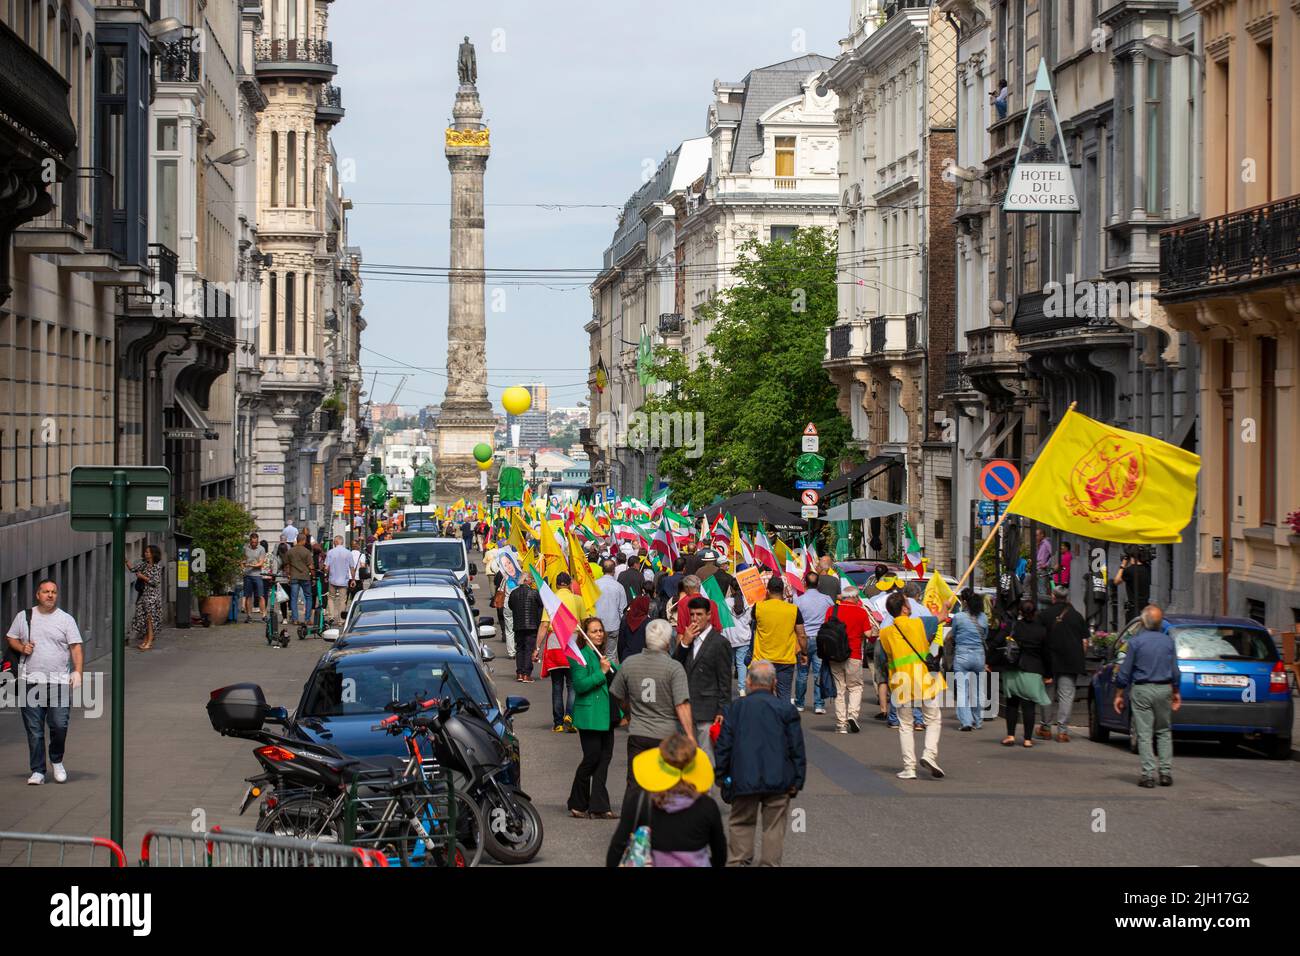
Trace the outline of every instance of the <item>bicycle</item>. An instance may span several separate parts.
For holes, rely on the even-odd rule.
[[[282,790],[277,804],[257,825],[260,831],[308,839],[333,841],[380,850],[393,862],[403,866],[477,866],[486,844],[484,821],[480,807],[464,792],[456,791],[450,774],[422,756],[419,739],[429,740],[432,718],[417,716],[420,710],[439,705],[438,699],[386,705],[391,715],[370,729],[404,736],[408,754],[399,774],[390,766],[369,766],[352,772],[350,784],[330,800],[317,790]]]

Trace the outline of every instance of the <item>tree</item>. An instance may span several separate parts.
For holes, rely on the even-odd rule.
[[[738,283],[720,293],[702,309],[700,319],[716,322],[706,340],[713,353],[690,370],[682,353],[663,347],[656,350],[655,377],[668,384],[668,392],[645,403],[644,412],[688,415],[703,412],[702,456],[692,457],[699,446],[664,449],[658,473],[671,484],[674,500],[711,501],[713,497],[761,487],[786,496],[793,491],[795,459],[800,455],[802,430],[810,420],[818,426],[821,451],[833,468],[845,456],[852,426],[837,408],[838,390],[822,365],[827,330],[835,321],[837,309],[836,237],[820,228],[798,230],[790,241],[745,242],[734,269]]]

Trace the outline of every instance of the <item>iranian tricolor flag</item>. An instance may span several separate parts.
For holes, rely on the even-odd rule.
[[[761,526],[755,535],[753,547],[754,555],[757,562],[775,572],[780,570],[771,544]]]
[[[787,558],[784,578],[794,591],[798,594],[804,593],[806,589],[802,579],[802,571],[797,563],[792,558]]]
[[[669,492],[667,488],[664,488],[651,504],[650,511],[651,520],[656,521],[660,520],[668,503]]]
[[[536,571],[532,569],[532,574],[549,619],[550,624],[567,656],[579,664],[583,664],[584,660],[577,637],[579,623],[574,615]]]
[[[673,565],[679,553],[676,540],[668,523],[665,519],[656,530],[650,544],[650,549],[660,553],[669,567]]]
[[[925,563],[920,546],[916,538],[910,523],[904,521],[905,545],[903,560],[904,567],[920,576],[924,575]]]

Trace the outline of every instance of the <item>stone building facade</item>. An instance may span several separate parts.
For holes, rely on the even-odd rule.
[[[1083,414],[1195,450],[1197,440],[1194,389],[1198,352],[1192,339],[1172,326],[1154,296],[1158,275],[1158,235],[1169,224],[1192,216],[1199,200],[1198,169],[1194,159],[1201,107],[1192,60],[1157,56],[1162,39],[1195,42],[1196,16],[1189,7],[1115,4],[1095,18],[1083,7],[1030,0],[943,0],[940,8],[957,23],[957,146],[951,178],[956,188],[957,313],[955,347],[944,381],[945,411],[954,431],[952,519],[960,574],[985,534],[976,518],[977,478],[987,460],[1007,457],[1026,471],[1072,401]],[[1039,61],[1046,61],[1080,210],[1077,214],[1004,212],[1003,200],[1027,118]],[[1153,565],[1153,599],[1182,610],[1191,609],[1191,553],[1185,546],[1159,546]],[[1066,537],[1079,569],[1101,561],[1116,570],[1122,546]],[[1007,549],[1028,552],[1033,526],[1011,520]],[[1074,600],[1088,604],[1083,572],[1072,575]],[[997,110],[993,97],[1004,79],[1008,89],[1005,112]],[[1034,136],[1056,134],[1034,128]]]
[[[274,537],[289,519],[314,530],[327,522],[331,490],[340,480],[335,460],[345,461],[341,476],[355,470],[357,454],[355,357],[338,351],[350,347],[340,330],[356,318],[338,304],[356,282],[356,255],[348,252],[346,233],[347,204],[329,137],[331,128],[344,117],[341,94],[330,82],[337,71],[328,34],[329,0],[269,0],[263,6],[259,33],[245,33],[246,50],[267,105],[257,114],[258,245],[262,255],[258,345],[260,401],[252,440],[254,465],[250,479],[252,508],[260,529]]]
[[[1300,536],[1286,517],[1300,508],[1300,266],[1300,131],[1295,104],[1300,97],[1300,10],[1285,3],[1213,0],[1195,3],[1201,37],[1173,35],[1204,57],[1175,56],[1174,67],[1204,73],[1203,150],[1192,153],[1204,173],[1204,200],[1199,216],[1164,232],[1160,238],[1160,302],[1171,324],[1201,347],[1199,380],[1191,383],[1199,408],[1199,451],[1202,457],[1198,518],[1187,548],[1194,557],[1193,605],[1202,612],[1252,618],[1278,630],[1294,629],[1300,620]]]
[[[825,365],[841,392],[840,407],[853,423],[855,444],[867,455],[868,465],[851,475],[844,491],[901,504],[933,567],[953,566],[951,438],[940,399],[955,323],[953,187],[946,171],[956,152],[955,32],[941,12],[925,3],[901,0],[889,5],[854,2],[850,36],[841,41],[842,55],[827,73],[824,84],[839,95],[839,315],[828,335]],[[868,555],[898,554],[903,522],[890,518],[881,525],[862,527]]]

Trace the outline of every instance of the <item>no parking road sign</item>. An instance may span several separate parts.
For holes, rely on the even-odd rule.
[[[1021,484],[1021,476],[1016,466],[1007,460],[993,460],[986,464],[982,470],[979,479],[979,487],[985,497],[994,501],[1009,501],[1014,495]]]
[[[817,504],[819,499],[819,492],[814,489],[809,489],[801,492],[801,501],[804,506],[812,506]]]

